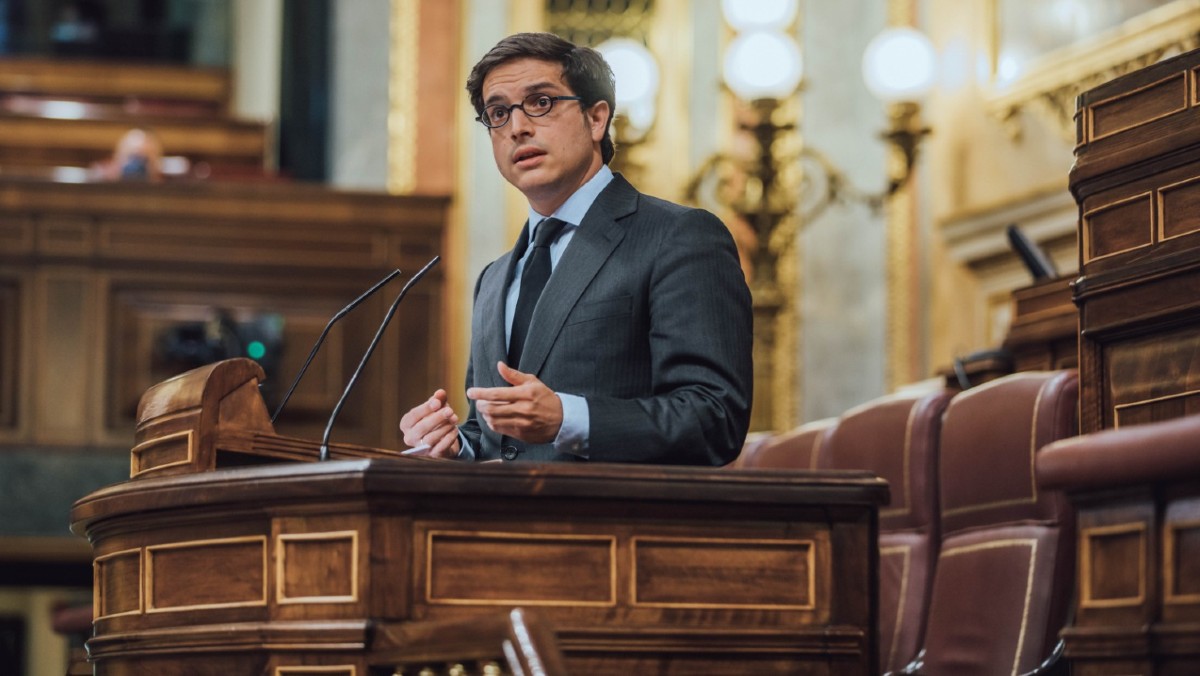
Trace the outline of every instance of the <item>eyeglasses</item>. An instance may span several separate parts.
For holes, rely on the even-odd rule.
[[[520,108],[529,118],[542,117],[551,112],[556,101],[565,100],[582,100],[581,96],[552,96],[545,94],[536,93],[526,96],[522,102],[509,105],[493,104],[485,107],[482,115],[475,119],[491,129],[503,127],[510,121],[513,109]]]

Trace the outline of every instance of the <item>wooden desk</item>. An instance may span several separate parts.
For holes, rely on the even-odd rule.
[[[211,443],[216,470],[204,471],[200,464],[144,469],[138,478],[97,491],[75,503],[71,528],[92,541],[95,559],[95,636],[88,644],[98,675],[147,674],[365,674],[381,655],[396,654],[405,622],[453,620],[518,606],[536,608],[554,627],[568,667],[574,674],[876,674],[877,507],[888,498],[885,482],[865,472],[734,471],[708,468],[522,463],[476,464],[388,457],[221,468],[258,457],[246,438],[269,450],[272,439],[297,457],[315,458],[318,443],[272,436],[253,406],[232,406],[248,390],[228,377],[221,388],[203,390],[227,369],[245,369],[242,359],[178,380],[172,397],[149,393],[140,408],[139,445],[176,435]],[[394,452],[340,445],[334,456],[394,456]]]

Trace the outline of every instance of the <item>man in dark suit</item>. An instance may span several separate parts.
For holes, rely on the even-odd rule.
[[[489,135],[499,172],[529,199],[530,217],[516,247],[485,268],[476,283],[467,394],[471,409],[462,425],[442,390],[401,417],[405,443],[436,456],[481,460],[550,460],[721,465],[736,457],[747,432],[752,389],[752,317],[750,296],[730,233],[714,215],[644,195],[606,167],[615,150],[609,133],[615,88],[611,71],[599,53],[546,33],[513,35],[501,41],[474,66],[467,83],[470,99]]]

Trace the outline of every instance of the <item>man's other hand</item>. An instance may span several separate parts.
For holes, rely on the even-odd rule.
[[[553,391],[533,375],[521,372],[499,361],[497,366],[499,374],[511,387],[482,388],[472,387],[467,389],[467,397],[475,401],[476,411],[495,432],[518,439],[527,443],[540,444],[554,441],[562,425],[563,413],[561,401]]]

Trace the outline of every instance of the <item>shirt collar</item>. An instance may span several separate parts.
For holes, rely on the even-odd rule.
[[[532,232],[541,221],[548,217],[554,217],[572,225],[578,226],[598,196],[614,177],[613,171],[606,165],[602,165],[598,172],[574,193],[554,213],[547,216],[538,213],[531,207],[528,214],[532,238]]]

